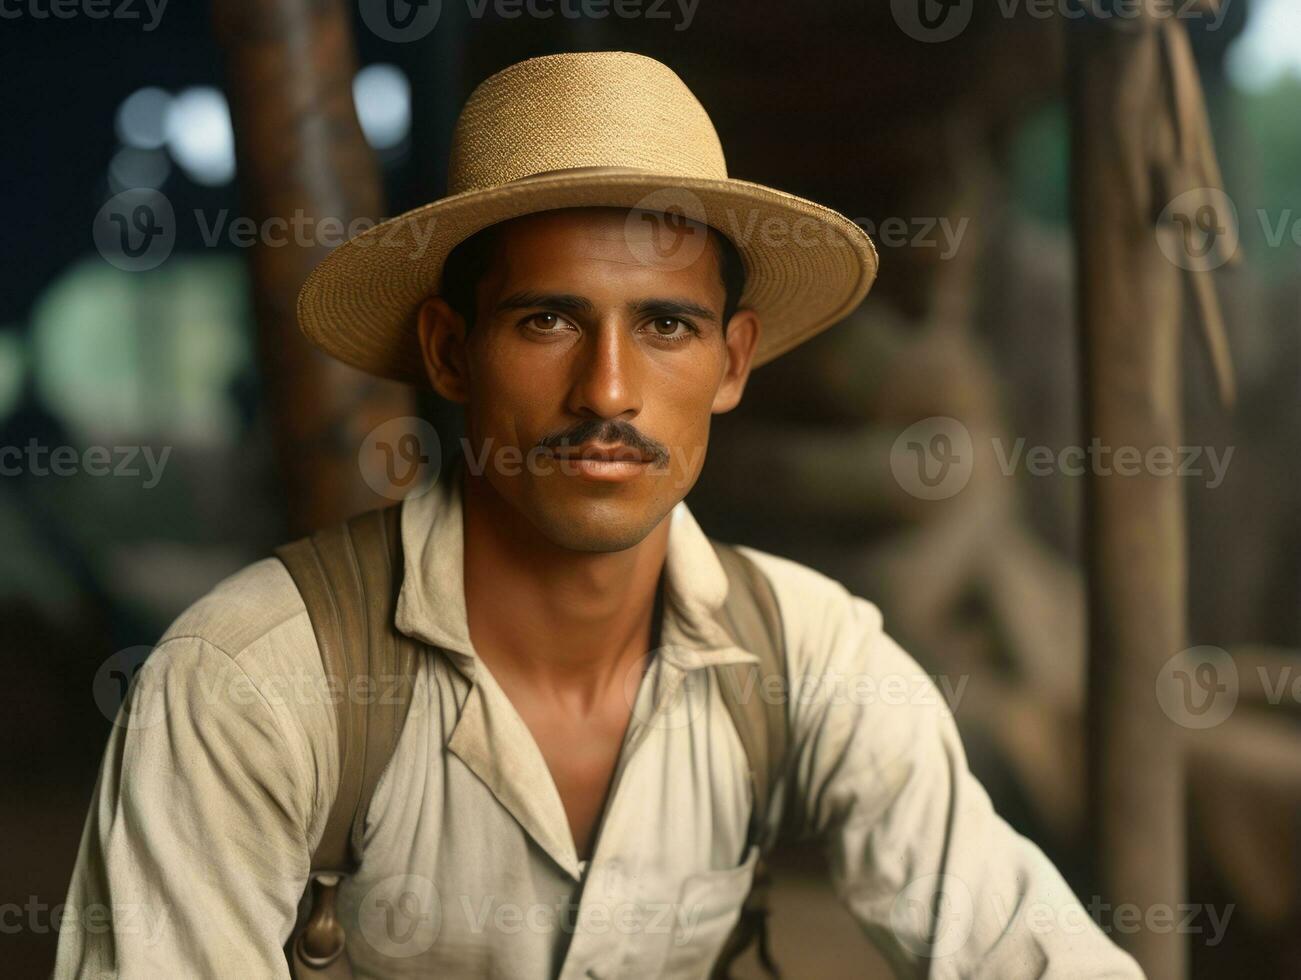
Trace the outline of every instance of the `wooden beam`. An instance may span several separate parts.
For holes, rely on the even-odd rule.
[[[1072,206],[1077,246],[1077,281],[1085,446],[1174,449],[1181,443],[1180,364],[1182,273],[1159,247],[1155,219],[1164,206],[1153,175],[1172,162],[1175,140],[1165,93],[1161,25],[1146,17],[1125,22],[1081,19],[1067,28],[1069,97],[1072,126]],[[1085,530],[1090,632],[1088,680],[1089,822],[1098,888],[1108,904],[1134,903],[1143,915],[1177,907],[1185,899],[1185,798],[1180,732],[1160,708],[1155,689],[1163,664],[1186,647],[1186,551],[1183,488],[1173,476],[1112,474],[1087,477]],[[1111,936],[1136,957],[1151,980],[1182,980],[1188,969],[1186,938],[1176,931],[1113,931]]]
[[[260,224],[272,218],[289,223],[288,245],[259,240],[249,254],[260,339],[260,355],[275,445],[285,486],[288,523],[294,533],[306,532],[390,501],[370,490],[358,467],[358,449],[366,432],[386,420],[415,414],[411,388],[373,379],[316,351],[298,332],[295,309],[298,291],[306,276],[357,219],[379,220],[383,215],[382,188],[377,163],[361,131],[353,104],[352,85],[357,68],[349,9],[341,0],[216,0],[214,11],[217,34],[224,50],[244,212]]]

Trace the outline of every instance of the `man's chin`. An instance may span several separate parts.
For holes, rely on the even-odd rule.
[[[543,536],[559,547],[578,552],[604,553],[622,551],[637,545],[658,526],[664,515],[657,510],[648,513],[645,500],[623,500],[615,498],[599,499],[573,499],[554,503],[533,516],[533,522]]]

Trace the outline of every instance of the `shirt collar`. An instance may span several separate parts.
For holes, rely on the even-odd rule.
[[[466,674],[473,677],[477,656],[470,641],[464,590],[464,556],[462,459],[459,455],[429,490],[402,502],[401,527],[404,555],[403,580],[398,599],[395,624],[407,636],[447,651]],[[678,503],[668,517],[670,524],[664,571],[664,612],[658,656],[684,671],[733,662],[757,662],[757,657],[737,646],[715,617],[728,592],[728,579],[711,543],[683,501]]]

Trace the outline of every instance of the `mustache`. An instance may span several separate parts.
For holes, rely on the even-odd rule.
[[[537,443],[537,447],[549,450],[580,445],[590,440],[606,443],[622,444],[651,458],[656,465],[667,465],[670,451],[660,443],[642,434],[630,423],[622,420],[610,419],[603,420],[587,419],[544,437]]]

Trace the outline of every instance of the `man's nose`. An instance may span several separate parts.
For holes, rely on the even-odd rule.
[[[623,324],[603,322],[598,329],[589,333],[577,351],[568,409],[575,414],[605,418],[634,417],[641,412],[642,401],[639,354],[635,342]]]

